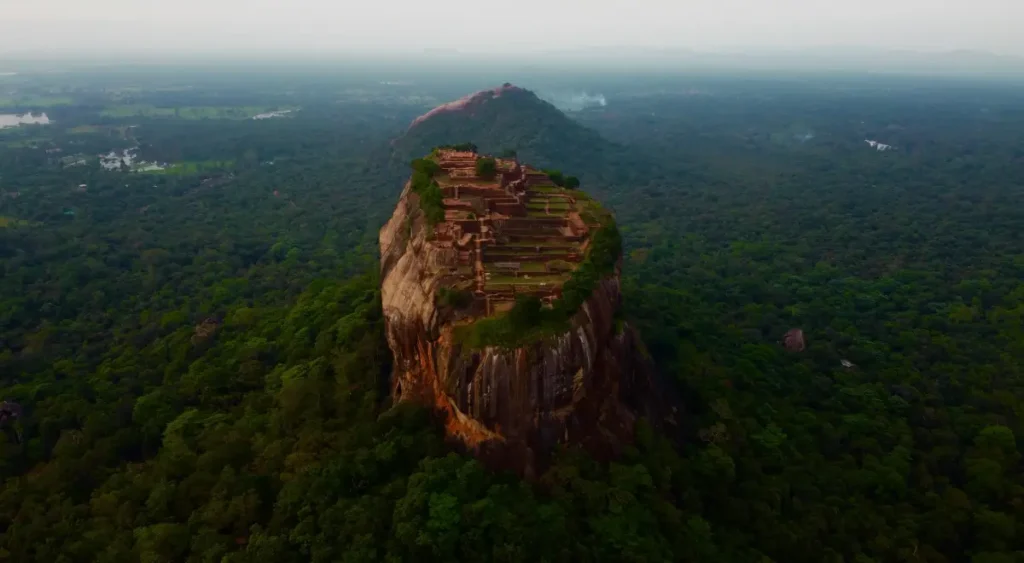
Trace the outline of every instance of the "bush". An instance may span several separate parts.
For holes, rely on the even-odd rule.
[[[575,266],[573,263],[563,260],[553,260],[546,263],[546,265],[549,271],[558,272],[564,272],[573,270]]]
[[[544,170],[545,174],[547,174],[549,178],[556,186],[563,187],[565,186],[565,180],[564,176],[561,171],[555,170]]]
[[[416,171],[412,174],[411,181],[411,189],[418,194],[428,187],[433,181],[432,177],[421,171]]]
[[[539,324],[543,318],[542,313],[542,304],[539,298],[535,296],[526,295],[517,297],[516,302],[512,309],[507,316],[512,329],[517,332],[527,331]]]
[[[478,159],[476,163],[476,174],[481,178],[489,180],[494,178],[497,173],[497,166],[494,158],[487,157]]]
[[[424,212],[429,225],[433,226],[445,220],[445,215],[443,205],[443,194],[439,186],[436,182],[430,181],[429,185],[419,193],[421,210]]]
[[[443,195],[438,184],[433,180],[433,176],[440,171],[439,165],[434,161],[427,159],[416,159],[410,164],[414,171],[410,180],[411,190],[419,195],[421,209],[424,213],[429,225],[433,226],[440,222],[444,221]]]
[[[435,150],[442,149],[448,149],[463,152],[471,152],[475,153],[478,152],[478,147],[474,143],[466,142],[465,143],[445,145],[442,145],[435,148]]]
[[[411,167],[414,171],[423,173],[431,178],[441,171],[440,165],[433,160],[424,158],[419,158],[411,161]]]
[[[503,348],[513,348],[545,335],[563,332],[568,328],[566,320],[561,317],[559,312],[553,309],[544,309],[540,300],[534,296],[519,296],[511,310],[499,316],[477,320],[473,324],[457,328],[456,339],[470,349],[497,346]]]
[[[469,306],[472,302],[473,296],[471,292],[467,290],[462,290],[447,288],[441,288],[438,292],[437,297],[437,301],[440,305],[457,309],[461,309]]]
[[[567,176],[564,181],[564,187],[571,189],[577,189],[580,185],[580,181],[577,177],[573,176]]]

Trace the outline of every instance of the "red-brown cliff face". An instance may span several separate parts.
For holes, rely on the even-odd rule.
[[[509,84],[504,84],[502,86],[477,92],[466,96],[457,100],[445,103],[414,119],[409,128],[411,129],[422,123],[443,113],[453,113],[465,111],[471,111],[476,106],[483,104],[508,92],[524,92],[524,90]]]
[[[429,225],[421,208],[418,194],[407,184],[391,218],[380,233],[382,295],[388,342],[394,354],[393,394],[396,399],[419,401],[446,415],[447,434],[490,462],[529,473],[544,466],[551,451],[558,443],[577,443],[598,454],[612,454],[631,440],[637,416],[671,417],[671,407],[664,407],[664,397],[654,391],[653,371],[636,331],[616,319],[621,297],[618,269],[603,278],[572,318],[564,332],[510,349],[490,345],[473,350],[459,341],[456,327],[474,320],[439,303],[439,290],[451,281],[453,250],[436,237],[443,228]]]

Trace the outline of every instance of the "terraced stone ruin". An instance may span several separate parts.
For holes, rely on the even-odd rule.
[[[393,399],[423,402],[443,416],[448,436],[491,463],[527,474],[544,465],[556,444],[577,443],[596,453],[614,453],[631,440],[634,422],[640,414],[657,421],[671,418],[672,409],[659,389],[639,335],[620,318],[620,249],[612,215],[582,191],[557,186],[548,174],[512,159],[492,159],[467,151],[436,148],[428,158],[414,161],[412,179],[406,184],[394,213],[380,233],[382,296],[387,338],[395,358],[391,387]],[[499,340],[483,328],[502,328]]]
[[[443,194],[444,221],[434,227],[434,244],[445,251],[447,275],[441,284],[454,290],[471,292],[473,302],[459,311],[463,316],[487,316],[509,310],[519,295],[535,295],[548,305],[560,296],[562,287],[587,251],[590,231],[600,226],[593,201],[581,194],[553,185],[546,173],[525,166],[514,160],[496,159],[496,174],[492,180],[477,176],[476,167],[481,157],[474,153],[440,149],[435,156],[442,172],[434,177]]]

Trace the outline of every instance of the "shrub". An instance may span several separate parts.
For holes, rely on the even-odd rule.
[[[580,185],[580,181],[577,177],[573,176],[567,176],[564,181],[564,187],[571,189],[577,189]]]
[[[543,318],[542,313],[542,304],[539,298],[529,295],[522,295],[517,298],[512,310],[508,313],[507,318],[511,329],[516,332],[520,332],[527,331],[539,324]]]
[[[419,193],[426,189],[433,181],[432,177],[421,171],[414,171],[411,178],[411,187],[414,192]]]
[[[473,296],[471,292],[467,290],[462,290],[447,288],[442,288],[438,290],[437,301],[440,305],[457,309],[465,308],[472,303]]]
[[[424,213],[429,225],[433,226],[440,222],[444,221],[443,195],[438,184],[433,179],[434,174],[440,171],[439,165],[435,162],[428,159],[415,159],[411,165],[414,171],[410,182],[412,191],[419,195],[421,209]]]
[[[564,272],[573,270],[574,264],[570,262],[563,260],[553,260],[546,263],[546,265],[549,271],[558,272]]]
[[[488,158],[481,158],[476,161],[476,174],[483,179],[492,179],[496,176],[497,170],[496,162],[494,158],[486,157]]]
[[[424,212],[429,225],[433,226],[440,222],[444,221],[445,215],[443,205],[443,194],[439,186],[436,182],[431,181],[428,186],[419,193],[421,210]]]
[[[419,158],[411,161],[411,167],[414,171],[423,173],[432,178],[441,171],[440,165],[433,160],[424,158]]]
[[[434,149],[435,151],[439,149],[449,149],[462,152],[471,152],[475,153],[478,152],[478,147],[474,143],[466,142],[465,143],[444,145],[440,145]]]
[[[557,170],[544,170],[545,174],[547,174],[549,178],[555,185],[560,187],[564,187],[565,183],[565,179],[563,173]]]

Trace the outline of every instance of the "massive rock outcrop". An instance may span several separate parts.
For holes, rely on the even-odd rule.
[[[450,102],[445,103],[416,118],[410,125],[409,130],[427,121],[444,113],[471,112],[477,107],[485,103],[506,93],[522,93],[526,91],[507,83],[501,86],[491,89],[480,91]]]
[[[673,412],[661,390],[655,390],[654,373],[637,333],[618,317],[621,297],[618,265],[604,275],[561,331],[508,347],[497,345],[471,346],[460,337],[460,329],[508,309],[509,291],[542,296],[549,305],[559,298],[561,284],[536,281],[544,278],[516,273],[511,282],[501,282],[496,268],[524,268],[528,263],[486,262],[494,254],[523,249],[520,238],[542,249],[534,234],[517,237],[516,222],[539,221],[523,233],[549,228],[557,222],[549,210],[563,203],[528,203],[532,192],[524,187],[535,172],[507,162],[501,187],[481,183],[466,172],[477,157],[467,160],[466,153],[449,153],[441,189],[444,193],[445,220],[432,225],[412,181],[405,186],[393,215],[380,232],[382,295],[388,341],[394,355],[393,394],[396,399],[423,402],[445,415],[447,434],[486,460],[528,474],[543,467],[557,443],[580,443],[596,454],[611,455],[631,439],[638,415],[663,420]],[[550,230],[579,246],[584,260],[589,244],[584,223],[569,207],[562,230]],[[439,297],[454,286],[472,289],[472,303],[453,306]],[[460,189],[478,198],[489,189],[500,196],[475,202],[478,214],[461,212]],[[516,217],[516,202],[523,207],[522,217]]]
[[[647,166],[635,159],[643,156],[609,141],[596,132],[568,116],[553,105],[541,99],[531,91],[508,83],[474,93],[439,106],[414,119],[406,131],[394,140],[391,147],[395,165],[404,166],[408,161],[429,151],[435,146],[473,141],[484,153],[500,153],[508,149],[516,150],[519,156],[538,166],[558,166],[572,169],[582,175],[597,177],[627,174],[630,168]]]

